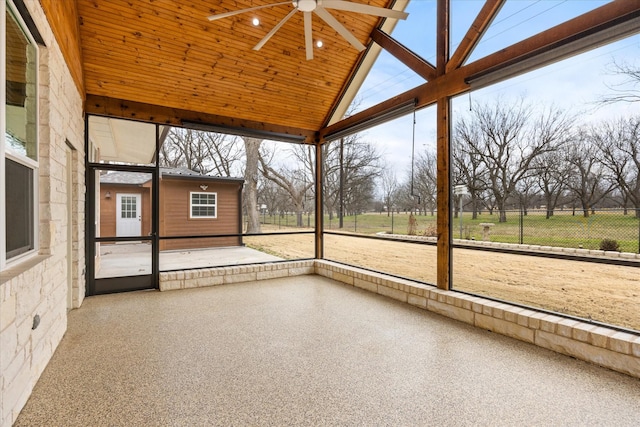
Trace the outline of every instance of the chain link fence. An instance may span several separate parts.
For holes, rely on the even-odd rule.
[[[498,211],[478,213],[474,219],[472,212],[465,212],[452,218],[452,235],[454,239],[471,240],[558,247],[614,250],[625,252],[640,253],[640,219],[634,209],[600,209],[589,212],[587,217],[579,210],[557,210],[547,219],[546,210],[530,210],[506,210],[506,221],[500,223]],[[365,234],[388,234],[407,235],[412,234],[430,237],[437,235],[435,214],[415,215],[404,212],[383,212],[344,216],[341,221],[336,215],[324,216],[324,230],[340,231]],[[261,222],[266,231],[295,231],[301,229],[312,229],[315,225],[315,214],[306,212],[300,217],[292,213],[278,215],[261,215]]]
[[[589,211],[587,217],[579,210],[557,210],[548,219],[546,210],[515,210],[506,212],[506,221],[501,223],[497,210],[491,214],[484,212],[473,219],[471,213],[463,212],[462,219],[454,217],[454,238],[473,240],[487,240],[498,242],[558,247],[611,250],[625,252],[640,253],[640,220],[635,210],[608,209]]]

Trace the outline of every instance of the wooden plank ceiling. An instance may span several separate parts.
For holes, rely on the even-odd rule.
[[[209,15],[277,2],[270,0],[77,0],[84,82],[88,101],[101,97],[146,104],[234,119],[234,123],[243,126],[243,122],[265,123],[274,128],[280,127],[290,133],[307,134],[317,131],[325,124],[362,55],[330,27],[313,15],[313,40],[322,39],[324,47],[314,49],[314,60],[306,61],[304,45],[303,16],[299,11],[278,31],[259,52],[252,49],[294,6],[288,4],[271,7],[210,22],[206,19]],[[331,14],[366,45],[370,40],[370,35],[381,21],[375,16],[330,10]],[[351,0],[387,8],[392,0]],[[252,26],[251,19],[257,16],[261,22],[259,27]]]

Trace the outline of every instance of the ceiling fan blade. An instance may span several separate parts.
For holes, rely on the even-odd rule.
[[[253,49],[257,51],[261,49],[264,45],[292,16],[296,13],[298,9],[294,8],[260,41]]]
[[[312,27],[312,12],[304,12],[304,28],[305,40],[306,60],[313,60],[313,50]]]
[[[217,14],[212,15],[207,18],[210,21],[212,21],[232,16],[243,13],[261,9],[269,7],[277,6],[287,4],[291,4],[291,1],[286,1],[284,2],[276,3],[258,6],[253,7],[239,10],[233,11]]]
[[[330,26],[351,44],[359,51],[363,51],[365,47],[353,34],[338,21],[328,12],[322,7],[317,6],[314,12]]]
[[[340,0],[322,0],[322,7],[329,9],[348,11],[383,17],[401,19],[405,19],[408,17],[408,13],[400,11],[379,7],[372,6],[365,4],[351,2]]]

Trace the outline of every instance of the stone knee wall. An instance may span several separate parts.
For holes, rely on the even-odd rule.
[[[69,293],[72,307],[79,307],[84,297],[84,123],[81,97],[70,74],[38,0],[25,0],[25,4],[46,45],[39,48],[38,94],[39,98],[39,167],[38,171],[39,203],[39,254],[9,265],[0,275],[0,426],[11,426],[30,395],[34,386],[53,354],[66,330]],[[68,264],[68,234],[72,235],[72,257]],[[71,151],[71,164],[67,163],[67,150]],[[70,213],[68,197],[72,197]]]
[[[254,281],[309,274],[314,274],[315,269],[313,260],[307,260],[305,261],[295,261],[261,264],[230,267],[216,267],[170,272],[164,272],[160,273],[160,290],[163,291],[214,286],[219,285]]]

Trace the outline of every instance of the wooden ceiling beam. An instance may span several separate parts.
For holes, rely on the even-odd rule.
[[[489,26],[497,15],[504,4],[507,0],[487,0],[454,53],[451,57],[446,66],[446,70],[449,71],[460,67],[466,61],[473,51]]]
[[[319,135],[322,140],[327,135],[347,129],[357,123],[361,123],[367,116],[375,117],[415,98],[417,109],[431,105],[444,96],[455,96],[470,90],[468,79],[479,74],[497,69],[506,64],[510,65],[516,62],[528,59],[538,53],[547,51],[564,43],[570,41],[608,29],[614,23],[620,23],[636,18],[640,15],[640,2],[634,2],[623,0],[616,0],[600,7],[485,57],[439,76],[433,80],[396,96],[327,127],[320,130]]]
[[[499,70],[552,51],[578,41],[587,37],[593,37],[616,26],[640,17],[640,1],[616,0],[556,26],[492,54],[477,60],[459,69],[465,69],[466,79]],[[566,56],[576,55],[582,51],[575,50]],[[582,50],[588,50],[588,46]],[[558,60],[563,58],[554,58]]]
[[[216,115],[195,111],[184,110],[106,97],[87,94],[85,113],[90,114],[136,120],[151,123],[178,126],[182,126],[186,123],[194,123],[238,130],[244,129],[279,135],[285,135],[304,138],[306,143],[317,143],[316,132],[311,130],[283,126],[266,123]]]
[[[381,30],[376,28],[371,35],[372,40],[408,67],[426,80],[428,81],[433,80],[436,76],[436,68],[431,64],[397,41]]]

